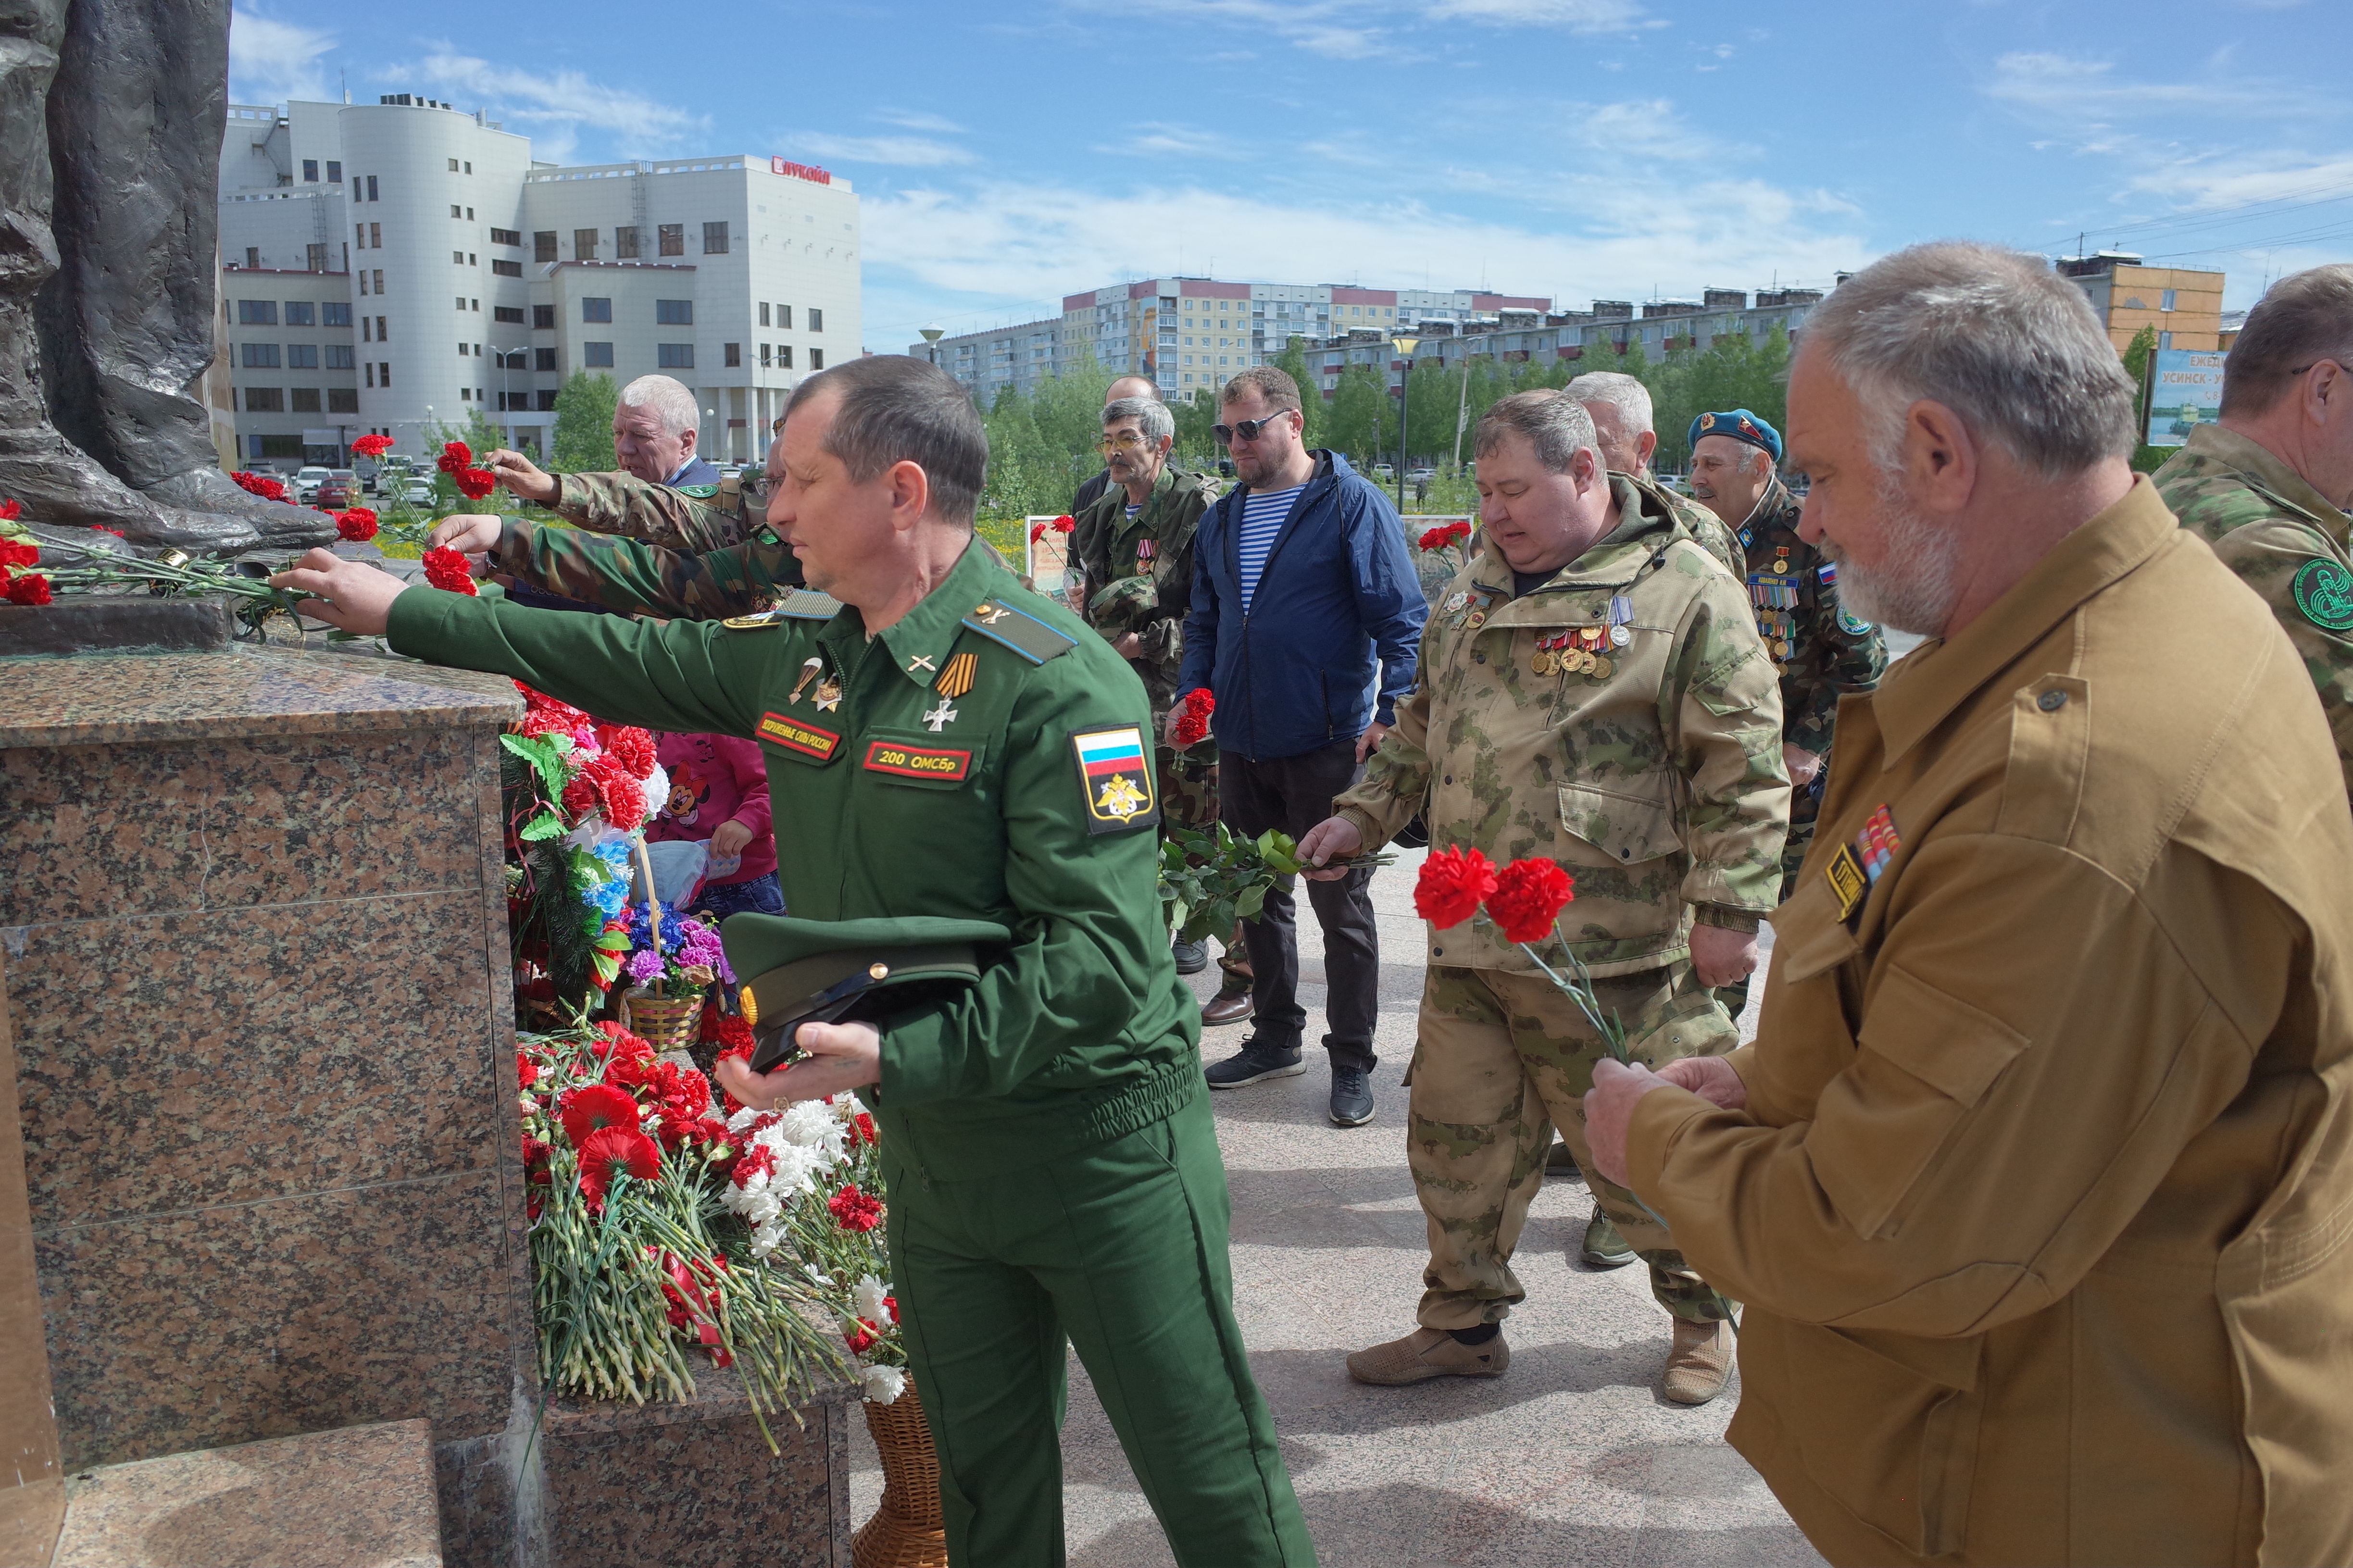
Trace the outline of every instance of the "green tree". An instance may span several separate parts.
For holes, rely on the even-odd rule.
[[[1055,376],[1043,380],[1029,400],[1031,421],[1044,447],[1050,452],[1068,454],[1082,460],[1091,460],[1102,434],[1102,411],[1104,396],[1113,377],[1091,354]]]
[[[2152,472],[2172,455],[2173,448],[2153,447],[2144,444],[2149,420],[2149,403],[2153,391],[2152,365],[2159,342],[2155,326],[2144,325],[2122,354],[2122,363],[2135,387],[2136,450],[2130,465],[2137,471]]]
[[[1303,403],[1303,423],[1302,435],[1303,444],[1311,448],[1334,445],[1329,437],[1328,408],[1307,365],[1303,349],[1304,338],[1293,335],[1286,339],[1284,346],[1272,363],[1291,376],[1299,388]]]
[[[1218,420],[1218,404],[1211,398],[1177,401],[1171,408],[1176,427],[1172,454],[1186,467],[1198,472],[1213,472],[1224,454],[1216,445],[1211,427]]]
[[[1351,363],[1342,369],[1331,401],[1324,410],[1327,446],[1348,454],[1353,464],[1361,470],[1369,469],[1373,463],[1393,456],[1397,431],[1397,411],[1379,367]]]
[[[554,407],[557,416],[552,433],[548,465],[552,471],[575,473],[612,471],[618,467],[611,431],[618,389],[610,374],[575,370],[557,395]]]

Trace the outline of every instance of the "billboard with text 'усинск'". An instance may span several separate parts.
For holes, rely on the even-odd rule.
[[[2225,353],[2185,350],[2158,350],[2156,355],[2145,444],[2167,447],[2185,446],[2189,431],[2200,424],[2213,423],[2219,414]]]

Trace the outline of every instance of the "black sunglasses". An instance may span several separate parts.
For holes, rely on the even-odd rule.
[[[1262,419],[1242,420],[1231,426],[1218,424],[1211,426],[1211,433],[1219,445],[1229,447],[1237,437],[1247,443],[1255,442],[1263,431],[1279,421],[1288,410],[1284,410]]]

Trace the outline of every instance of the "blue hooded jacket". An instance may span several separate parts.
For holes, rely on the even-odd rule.
[[[1318,449],[1315,470],[1274,540],[1247,616],[1241,606],[1238,542],[1247,491],[1238,487],[1203,514],[1195,539],[1195,578],[1176,690],[1208,687],[1216,700],[1211,731],[1220,751],[1262,762],[1297,755],[1358,736],[1373,719],[1388,725],[1413,687],[1419,642],[1428,610],[1397,513],[1385,492],[1356,472],[1338,453]]]

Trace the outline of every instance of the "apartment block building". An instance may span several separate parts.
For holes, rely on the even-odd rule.
[[[2105,249],[2094,255],[2058,258],[2053,267],[2085,291],[2120,353],[2145,327],[2156,330],[2158,349],[2216,351],[2229,346],[2220,339],[2223,328],[2221,304],[2226,276],[2224,272],[2145,267],[2139,254]]]
[[[1216,387],[1240,367],[1271,361],[1293,336],[1317,342],[1351,330],[1394,330],[1401,323],[1444,322],[1451,328],[1493,321],[1504,310],[1548,311],[1550,299],[1470,290],[1396,290],[1327,284],[1229,282],[1205,279],[1168,278],[1111,286],[1066,296],[1057,317],[909,346],[909,353],[931,358],[955,375],[985,405],[1008,385],[1027,394],[1037,383],[1090,357],[1114,373],[1152,376],[1166,397],[1186,399]]]
[[[444,102],[396,93],[370,105],[308,103],[231,109],[223,152],[220,200],[224,311],[242,332],[246,308],[296,299],[278,279],[298,271],[320,278],[311,293],[337,292],[352,323],[353,384],[357,405],[293,432],[313,461],[361,433],[390,434],[400,451],[421,452],[428,424],[459,425],[479,409],[517,447],[544,451],[557,390],[575,370],[607,373],[619,384],[655,371],[693,388],[703,409],[700,447],[717,460],[755,460],[766,448],[766,427],[801,377],[860,349],[859,205],[849,182],[784,158],[730,156],[564,167],[532,160],[528,139]],[[288,458],[289,424],[271,406],[293,402],[302,384],[243,358],[242,341],[232,356],[241,457]]]

